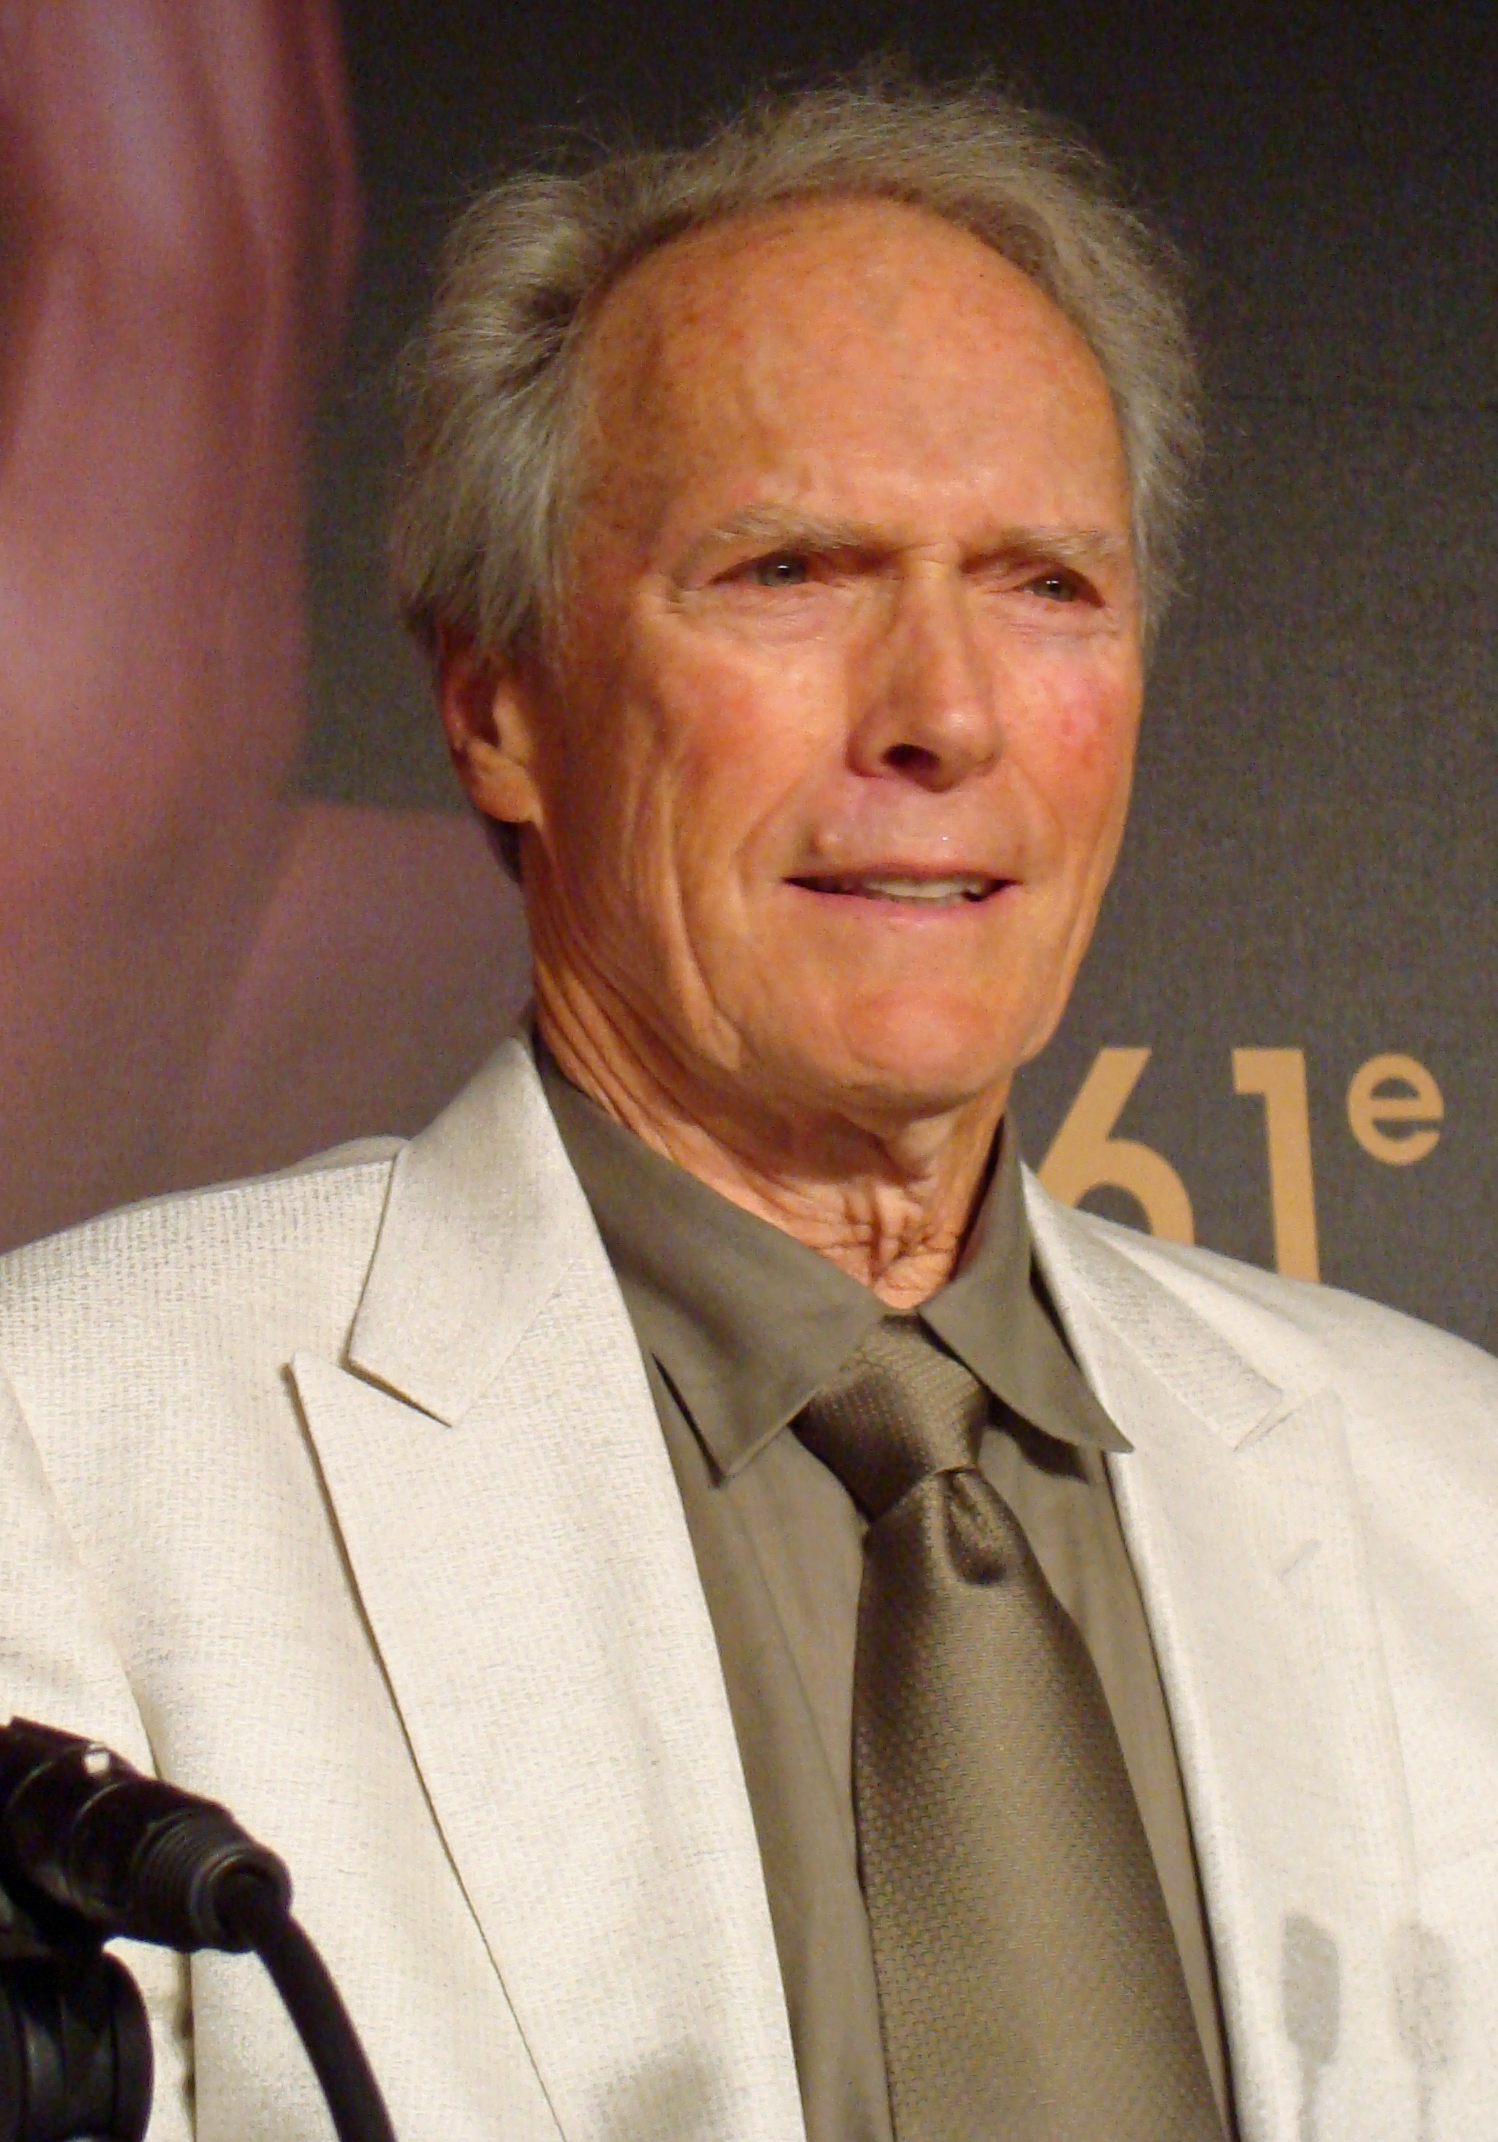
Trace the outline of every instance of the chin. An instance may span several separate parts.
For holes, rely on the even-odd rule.
[[[1005,1097],[1019,1058],[990,1029],[981,1037],[945,1034],[937,1027],[922,1030],[898,1030],[843,1037],[843,1046],[826,1054],[812,1052],[811,1068],[821,1095],[859,1117],[884,1122],[912,1122],[971,1106],[987,1096]]]

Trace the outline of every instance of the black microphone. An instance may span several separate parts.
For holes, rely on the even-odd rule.
[[[291,1880],[283,1862],[245,1833],[223,1806],[142,1774],[102,1745],[15,1717],[0,1732],[0,1955],[5,1956],[7,1910],[10,1923],[9,2011],[0,2007],[0,2082],[11,2069],[37,2083],[35,2118],[13,2129],[15,2136],[51,2138],[80,2131],[55,2122],[42,2100],[62,2099],[63,2025],[79,2046],[70,2060],[93,2100],[103,2101],[111,2059],[126,2073],[129,2118],[102,2131],[131,2139],[143,2133],[149,2105],[149,2045],[145,2043],[145,2109],[133,2125],[141,2096],[138,2053],[146,2035],[143,2011],[126,2042],[115,2020],[103,2015],[94,1981],[76,1989],[53,1973],[36,1993],[25,1976],[31,1956],[61,1957],[69,1969],[75,1954],[117,1936],[187,1952],[209,1949],[256,1952],[276,1985],[322,2087],[339,2142],[395,2142],[388,2111],[338,1991],[313,1943],[291,1915]]]
[[[107,1749],[50,1728],[16,1718],[0,1732],[0,1859],[54,1905],[75,1913],[108,1936],[125,1936],[187,1952],[208,1948],[239,1952],[255,1947],[266,1907],[283,1916],[291,1905],[291,1880],[282,1861],[246,1834],[223,1806],[141,1774]],[[252,1889],[263,1892],[249,1910]]]

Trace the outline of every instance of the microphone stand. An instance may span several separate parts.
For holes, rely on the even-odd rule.
[[[190,1953],[207,1948],[259,1955],[280,1994],[323,2091],[339,2142],[396,2142],[388,2113],[347,2011],[316,1948],[291,1914],[291,1883],[283,1863],[240,1830],[224,1808],[147,1777],[96,1744],[15,1718],[0,1731],[0,2142],[143,2142],[151,2105],[152,2059],[144,2004],[126,1969],[102,1950],[106,1940],[121,1935]]]
[[[153,2059],[145,2008],[133,1978],[119,1961],[103,1952],[101,1935],[77,1915],[55,1910],[25,1911],[9,1889],[0,1885],[0,2142],[143,2142],[151,2107]]]

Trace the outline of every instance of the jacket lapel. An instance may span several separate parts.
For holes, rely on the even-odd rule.
[[[1224,1321],[1226,1292],[1163,1260],[1033,1193],[1032,1223],[1049,1282],[1089,1380],[1135,1448],[1111,1465],[1122,1521],[1150,1621],[1180,1755],[1219,1970],[1243,2140],[1415,2134],[1416,2078],[1393,2028],[1395,1957],[1415,1909],[1413,1834],[1339,1401],[1310,1345],[1288,1336],[1288,1323],[1243,1303]],[[1211,1295],[1219,1318],[1201,1313]]]
[[[798,2093],[759,1860],[715,1647],[679,1502],[633,1334],[588,1210],[560,1147],[527,1049],[515,1042],[396,1163],[385,1219],[345,1364],[299,1358],[294,1377],[365,1611],[440,1829],[564,2136],[788,2142],[802,2133]]]

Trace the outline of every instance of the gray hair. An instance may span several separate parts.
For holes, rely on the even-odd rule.
[[[886,198],[922,208],[973,234],[1027,274],[1083,335],[1111,388],[1131,483],[1134,538],[1147,617],[1156,617],[1176,567],[1179,523],[1196,442],[1195,381],[1174,256],[1124,203],[1103,164],[1069,132],[986,84],[939,92],[900,78],[874,78],[760,101],[687,150],[604,153],[578,175],[523,174],[506,180],[472,204],[449,239],[433,318],[406,360],[407,453],[394,522],[392,564],[404,619],[429,651],[446,630],[494,660],[547,644],[561,594],[568,534],[582,488],[578,384],[587,329],[602,297],[633,263],[688,231],[777,204],[833,196]]]

